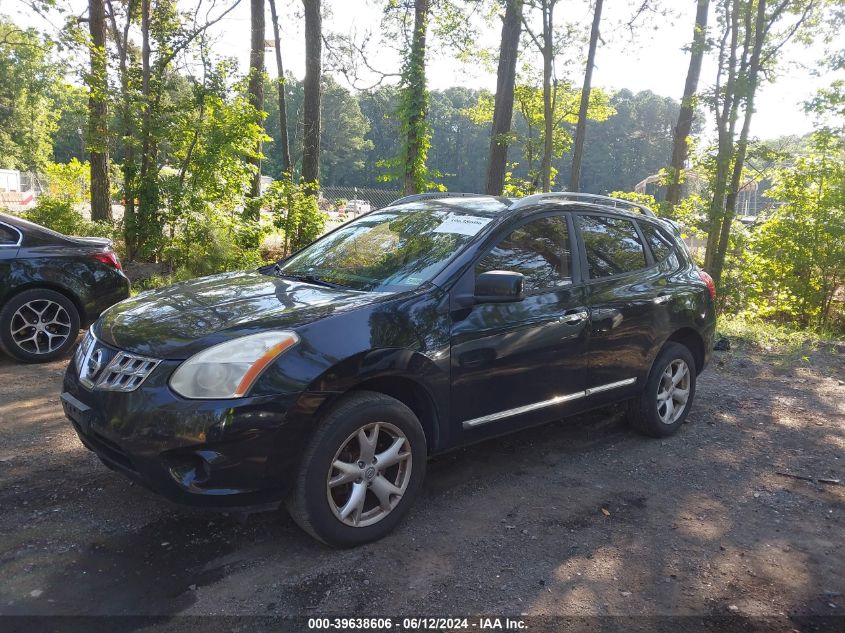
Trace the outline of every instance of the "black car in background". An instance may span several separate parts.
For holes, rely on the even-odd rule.
[[[418,493],[430,455],[611,403],[627,401],[630,421],[638,430],[658,438],[676,432],[692,407],[697,375],[708,363],[715,328],[713,281],[694,264],[674,226],[635,204],[602,197],[561,193],[526,197],[517,201],[486,196],[415,195],[348,222],[282,262],[256,270],[215,275],[140,294],[106,311],[90,330],[65,375],[62,403],[82,442],[108,466],[179,502],[217,507],[285,501],[298,524],[315,537],[334,546],[351,546],[382,537],[397,524]]]
[[[68,351],[76,340],[80,327],[86,327],[97,318],[104,309],[129,296],[129,281],[122,272],[120,263],[109,239],[66,236],[17,217],[0,213],[0,350],[23,362],[40,362],[55,359]]]

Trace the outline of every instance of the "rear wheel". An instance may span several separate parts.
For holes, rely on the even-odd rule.
[[[645,387],[640,396],[630,401],[628,415],[631,425],[641,433],[655,437],[664,437],[675,433],[685,421],[693,402],[696,384],[696,369],[692,354],[686,346],[673,342],[668,342],[655,359]]]
[[[323,418],[306,451],[288,506],[291,515],[302,528],[317,539],[335,547],[351,547],[381,538],[395,527],[412,504],[424,477],[427,450],[424,433],[414,413],[398,400],[379,393],[361,391],[346,397]]]
[[[18,360],[26,362],[42,362],[52,360],[63,355],[73,346],[80,328],[80,317],[77,308],[69,298],[53,290],[39,288],[22,292],[9,300],[0,312],[0,342],[7,353]]]

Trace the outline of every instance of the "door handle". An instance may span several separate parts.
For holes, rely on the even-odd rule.
[[[653,299],[654,304],[663,304],[668,302],[671,298],[672,297],[668,294],[661,294]]]
[[[579,323],[584,320],[589,316],[587,311],[580,311],[564,315],[559,318],[560,323],[570,324],[574,324]]]

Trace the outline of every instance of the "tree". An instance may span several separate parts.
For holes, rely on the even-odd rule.
[[[426,119],[428,108],[428,97],[426,85],[426,43],[429,15],[429,0],[414,0],[413,10],[414,16],[410,47],[404,61],[400,85],[400,95],[399,116],[401,123],[401,138],[400,161],[403,173],[403,188],[406,195],[423,191],[428,187],[426,165],[427,154],[430,143],[430,132]]]
[[[514,93],[516,74],[516,67],[522,23],[523,0],[505,0],[506,8],[503,20],[497,75],[497,83],[485,189],[486,193],[492,195],[501,195],[503,190],[513,113]]]
[[[596,49],[599,37],[599,30],[601,19],[603,0],[595,0],[595,6],[590,38],[588,55],[581,96],[578,120],[574,143],[569,190],[575,192],[580,191],[580,180],[581,164],[586,130],[587,114],[591,89],[592,73],[595,62]]]
[[[264,108],[264,53],[265,31],[264,0],[250,0],[250,13],[251,35],[250,58],[248,93],[251,105],[260,113]],[[254,170],[250,188],[250,196],[256,198],[261,194],[261,155],[262,147],[260,139],[256,148],[255,155],[251,160]]]
[[[49,91],[59,82],[63,68],[51,59],[53,44],[34,29],[22,29],[0,17],[0,167],[32,171],[40,171],[51,158],[52,138],[58,116]]]
[[[702,63],[706,47],[707,24],[710,0],[697,0],[697,9],[690,53],[690,61],[681,102],[681,106],[674,132],[672,151],[667,188],[666,201],[672,208],[680,202],[682,186],[682,176],[688,156],[688,141],[692,126],[696,105],[696,96]]]
[[[679,103],[673,99],[657,95],[650,91],[633,93],[629,90],[621,90],[610,97],[608,105],[615,113],[604,121],[587,120],[587,136],[591,141],[585,145],[581,171],[580,190],[586,192],[604,194],[617,190],[633,191],[635,185],[648,175],[657,174],[664,166],[672,145],[672,130],[678,117]],[[562,173],[569,173],[571,156],[571,152],[552,164]],[[701,121],[696,120],[692,131],[697,132],[701,129]]]
[[[274,34],[274,47],[277,69],[277,85],[279,116],[279,132],[278,151],[281,162],[281,175],[292,173],[292,169],[290,153],[290,146],[287,128],[288,124],[285,88],[285,76],[282,57],[280,32],[275,0],[269,0]]]
[[[777,54],[787,42],[796,37],[809,38],[811,29],[824,6],[823,0],[779,0],[771,5],[765,0],[724,0],[719,9],[721,29],[716,83],[711,104],[716,115],[718,139],[713,194],[708,213],[708,238],[705,259],[705,267],[718,285],[726,257],[738,193],[744,184],[742,177],[754,108],[755,98],[762,74],[771,75],[777,60]],[[738,139],[735,127],[742,113],[742,126]],[[727,75],[724,85],[720,81]]]
[[[552,102],[554,109],[550,116],[546,115],[545,90],[529,84],[517,83],[515,90],[515,104],[518,114],[514,132],[515,143],[520,146],[524,162],[516,169],[506,174],[506,192],[512,195],[534,193],[539,189],[547,167],[545,159],[549,159],[548,168],[549,188],[557,172],[552,163],[570,149],[572,141],[571,126],[577,122],[581,92],[567,83],[555,85]],[[586,118],[603,122],[615,111],[609,104],[609,95],[601,89],[591,91]],[[473,109],[472,118],[475,123],[488,121],[492,115],[492,102],[482,94],[478,106]],[[546,135],[549,128],[553,132],[550,140]]]
[[[320,139],[321,119],[322,33],[320,0],[303,0],[305,23],[306,70],[304,81],[303,114],[303,143],[302,178],[312,193],[316,195],[316,184],[319,180]]]
[[[551,173],[551,167],[553,147],[555,99],[557,94],[553,94],[552,82],[555,56],[555,42],[554,10],[558,0],[530,0],[529,5],[541,12],[541,31],[539,36],[533,32],[524,14],[522,18],[526,31],[543,57],[543,77],[542,84],[543,88],[544,140],[541,175],[542,191],[546,192],[550,191],[552,178]],[[555,89],[557,83],[555,79]]]
[[[109,126],[108,103],[108,79],[106,49],[106,29],[105,8],[103,0],[88,0],[89,11],[88,20],[91,41],[89,45],[90,65],[90,72],[87,78],[89,93],[88,147],[90,156],[91,200],[91,220],[112,220],[109,172]]]
[[[776,174],[771,194],[784,203],[752,236],[743,270],[750,303],[747,308],[761,315],[793,319],[802,325],[825,329],[831,324],[835,305],[834,296],[845,280],[845,144],[842,137],[823,128],[812,135],[808,152]]]

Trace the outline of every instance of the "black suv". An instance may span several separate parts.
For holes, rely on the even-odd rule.
[[[64,380],[63,406],[83,442],[112,468],[177,501],[220,507],[285,500],[298,524],[321,541],[348,547],[384,536],[397,524],[418,493],[430,455],[617,401],[628,401],[631,424],[646,434],[665,437],[679,429],[692,405],[697,377],[708,361],[715,327],[712,281],[696,267],[672,224],[629,202],[594,196],[560,193],[513,200],[485,196],[426,194],[409,197],[343,225],[282,262],[254,271],[226,273],[143,293],[106,311],[80,346]]]
[[[96,319],[104,309],[129,296],[130,284],[112,247],[111,240],[104,238],[67,236],[17,217],[0,213],[0,349],[17,359],[26,362],[49,361],[69,352],[77,338],[80,329]]]

